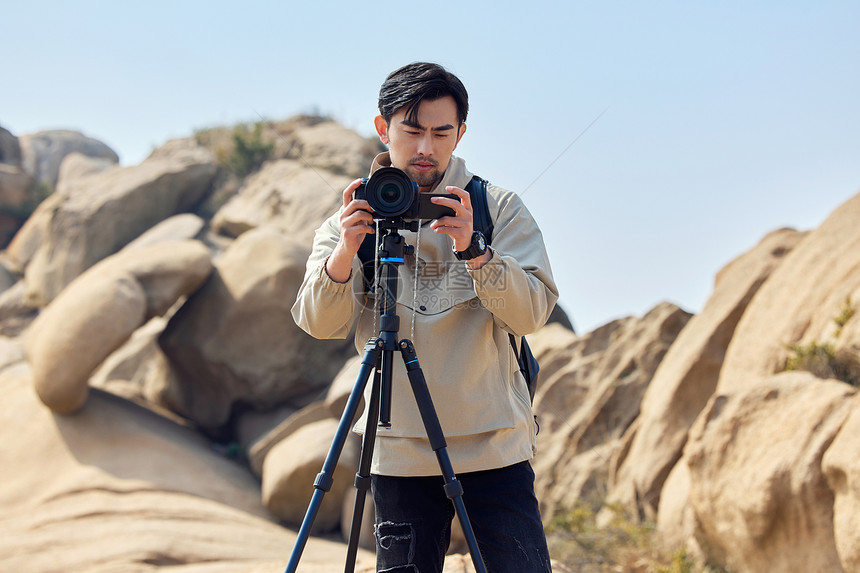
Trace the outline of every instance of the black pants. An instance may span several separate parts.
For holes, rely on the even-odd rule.
[[[463,500],[488,573],[551,573],[550,561],[534,488],[534,473],[528,461],[504,468],[457,475],[464,488]],[[445,556],[450,542],[451,524],[455,514],[453,504],[444,496],[442,477],[397,477],[372,475],[372,491],[376,507],[377,572],[441,573]]]

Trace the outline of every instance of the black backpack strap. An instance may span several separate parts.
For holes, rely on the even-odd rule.
[[[483,232],[488,244],[491,243],[494,230],[494,224],[489,209],[487,197],[487,181],[474,175],[466,189],[470,194],[473,210],[473,229]],[[527,342],[525,337],[521,337],[519,349],[517,347],[516,337],[509,333],[510,343],[515,355],[517,362],[526,382],[531,400],[533,401],[536,389],[539,370],[539,365]]]
[[[473,210],[473,228],[477,231],[481,231],[486,239],[488,245],[491,243],[494,229],[493,221],[489,209],[487,198],[487,181],[477,176],[473,176],[472,180],[467,185],[465,190],[469,192]]]
[[[369,233],[365,235],[357,253],[363,273],[365,291],[369,291],[374,283],[374,275],[376,252],[376,235]]]
[[[521,337],[521,341],[519,350],[517,349],[516,338],[514,335],[509,333],[509,339],[519,366],[527,385],[531,401],[533,402],[536,390],[539,371],[539,364],[528,344],[525,337]]]

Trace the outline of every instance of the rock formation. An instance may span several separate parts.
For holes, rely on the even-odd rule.
[[[849,417],[842,426],[832,443],[827,449],[822,460],[822,468],[829,487],[835,497],[833,508],[833,530],[837,551],[843,568],[847,571],[860,571],[860,538],[858,534],[860,522],[860,459],[857,455],[857,437],[860,433],[860,399],[855,395],[846,407],[850,409]]]
[[[0,418],[7,439],[0,442],[0,467],[6,468],[0,492],[0,570],[39,573],[58,570],[144,572],[159,567],[231,573],[282,571],[349,391],[358,368],[352,341],[315,341],[295,327],[289,312],[302,277],[313,229],[340,204],[340,190],[365,172],[379,145],[322,118],[299,117],[245,128],[216,128],[168,142],[139,165],[121,167],[106,146],[78,134],[53,132],[17,137],[0,128],[0,241],[5,229],[14,236],[0,259]],[[625,317],[579,335],[560,309],[553,322],[528,338],[542,366],[535,407],[539,423],[536,486],[546,522],[586,505],[594,511],[622,505],[636,519],[655,523],[664,550],[683,550],[701,564],[741,571],[852,571],[860,568],[860,469],[856,454],[860,423],[855,385],[860,381],[860,320],[854,314],[860,291],[860,194],[840,206],[817,230],[777,230],[718,272],[711,298],[696,317],[666,302],[641,317]],[[345,536],[351,514],[357,441],[350,438],[314,532]],[[302,571],[340,570],[346,545],[313,537],[304,554]],[[473,571],[468,558],[457,554],[446,561],[446,573]],[[373,554],[363,548],[356,571],[373,571]],[[366,515],[361,547],[373,549],[372,528]],[[27,213],[26,219],[3,221],[4,213]]]
[[[643,398],[640,415],[624,437],[625,445],[613,463],[610,499],[634,506],[643,517],[655,518],[659,500],[659,495],[669,472],[680,457],[690,428],[715,390],[727,348],[737,325],[751,299],[788,252],[803,238],[804,234],[787,228],[769,234],[760,244],[731,263],[718,273],[713,293],[700,313],[691,319],[656,370]]]
[[[542,365],[540,387],[535,397],[535,409],[541,429],[538,438],[538,454],[534,462],[537,490],[544,519],[548,519],[561,510],[573,507],[579,499],[597,503],[607,489],[609,462],[621,446],[621,437],[638,416],[641,397],[666,352],[691,316],[674,305],[663,303],[640,319],[630,318],[618,320],[579,338],[559,325],[548,325],[529,341]]]
[[[58,413],[71,413],[82,407],[86,399],[89,379],[94,370],[147,320],[162,315],[181,297],[195,291],[211,271],[209,251],[198,241],[164,243],[118,254],[106,259],[77,278],[40,314],[29,331],[27,341],[28,358],[33,367],[33,378],[36,389],[45,404]]]
[[[103,159],[116,165],[120,159],[112,149],[102,142],[76,131],[66,130],[51,130],[20,136],[21,162],[24,170],[36,180],[47,185],[52,189],[56,187],[62,163],[65,158],[72,153],[76,153],[93,158]]]
[[[215,434],[229,421],[237,404],[260,410],[289,402],[301,407],[323,392],[349,354],[355,353],[351,341],[319,341],[306,336],[292,321],[290,310],[304,274],[305,262],[310,251],[308,243],[292,239],[273,229],[266,228],[247,232],[239,237],[215,263],[215,269],[209,279],[171,318],[158,341],[178,378],[181,404],[177,404],[179,412]]]
[[[152,157],[138,166],[114,169],[89,174],[64,185],[64,192],[55,194],[39,206],[9,246],[9,254],[25,271],[28,298],[35,306],[44,307],[81,273],[104,258],[116,252],[154,225],[175,214],[190,209],[202,199],[217,171],[211,156],[204,148],[183,149],[166,157]]]
[[[855,391],[844,383],[816,379],[811,374],[798,372],[781,374],[759,384],[752,379],[739,391],[714,396],[692,429],[684,458],[690,477],[689,504],[695,517],[694,537],[709,559],[733,570],[750,571],[839,571],[841,564],[834,538],[833,492],[828,485],[821,464],[823,456],[847,418]]]
[[[20,144],[18,138],[0,126],[0,245],[5,246],[29,214],[30,209],[36,201],[36,191],[33,178],[23,169]]]
[[[55,416],[36,399],[26,365],[13,359],[0,373],[4,399],[0,405],[0,417],[6,438],[0,442],[0,457],[5,467],[0,495],[0,570],[24,573],[48,573],[56,570],[146,572],[156,567],[202,567],[216,562],[223,573],[272,573],[283,571],[296,535],[276,523],[261,502],[259,485],[242,466],[219,455],[198,432],[123,399],[97,391],[91,394],[84,408],[74,417]],[[345,561],[345,545],[312,538],[303,555],[303,570],[320,573],[331,571],[331,564]],[[360,570],[373,562],[372,555],[363,550],[359,555]],[[4,342],[0,350],[7,362],[11,343]]]

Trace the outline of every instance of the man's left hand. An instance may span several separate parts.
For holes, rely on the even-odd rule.
[[[458,196],[461,200],[443,197],[435,197],[430,200],[434,203],[446,206],[454,210],[455,215],[442,217],[432,222],[431,227],[435,232],[449,235],[452,238],[455,250],[460,251],[466,250],[471,245],[473,230],[473,212],[469,192],[454,186],[447,186],[446,191]],[[492,257],[489,249],[484,254],[467,262],[470,268],[475,269],[479,268]]]

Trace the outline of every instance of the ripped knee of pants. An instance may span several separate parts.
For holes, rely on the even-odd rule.
[[[415,536],[412,524],[406,523],[383,522],[375,525],[375,534],[377,546],[378,558],[386,566],[379,571],[392,572],[418,572],[413,562],[415,547]]]

